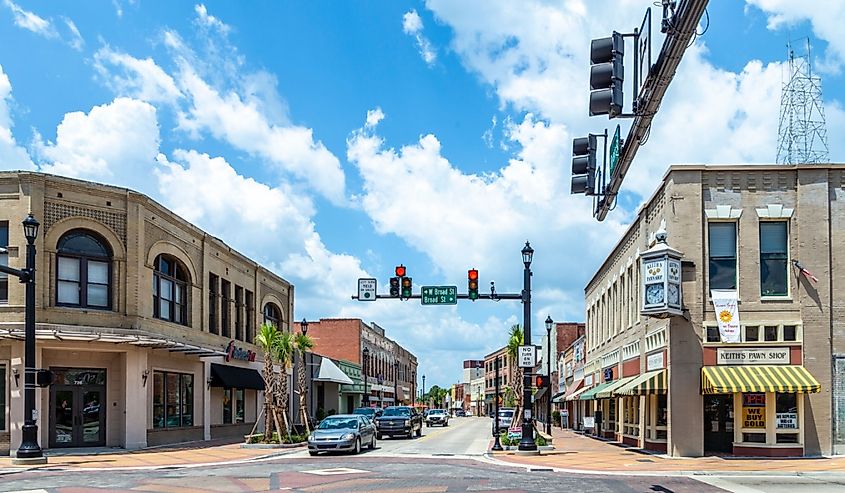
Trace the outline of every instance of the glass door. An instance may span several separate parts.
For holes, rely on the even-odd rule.
[[[105,395],[105,389],[101,386],[54,385],[51,389],[51,404],[50,447],[82,447],[101,446],[105,445],[105,409],[103,405],[103,399]]]
[[[704,421],[704,452],[733,453],[733,446],[734,431],[733,424],[733,395],[705,395],[703,415]]]

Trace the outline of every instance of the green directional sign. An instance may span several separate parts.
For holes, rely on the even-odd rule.
[[[457,286],[421,286],[421,305],[453,305],[457,304]]]
[[[618,124],[611,142],[609,153],[609,178],[612,178],[619,159],[620,151],[620,127]]]

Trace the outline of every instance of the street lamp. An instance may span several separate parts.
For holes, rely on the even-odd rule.
[[[547,397],[546,432],[549,436],[551,433],[551,387],[552,364],[551,355],[551,333],[554,323],[549,314],[545,321],[545,325],[547,332],[547,374],[549,378],[549,388],[546,393]]]
[[[36,362],[35,353],[35,274],[36,248],[34,243],[37,237],[40,223],[30,213],[22,223],[25,237],[27,241],[26,254],[26,267],[22,270],[11,269],[5,266],[0,271],[17,276],[25,286],[25,346],[24,365],[25,379],[24,402],[24,424],[22,428],[22,441],[15,457],[29,463],[46,463],[42,450],[38,442],[38,427],[36,423],[35,408]]]
[[[536,451],[537,447],[534,441],[532,418],[531,394],[532,377],[530,369],[526,368],[523,377],[523,401],[524,405],[522,421],[522,436],[517,450],[524,451]],[[524,268],[524,286],[522,294],[522,299],[524,307],[524,345],[531,346],[531,274],[530,266],[533,259],[533,255],[534,251],[527,240],[524,247],[521,251]]]
[[[425,381],[426,377],[424,373],[422,376],[422,386],[421,399],[423,400],[423,404],[424,406],[426,405],[425,394]]]
[[[364,391],[363,402],[365,405],[365,407],[369,407],[369,394],[367,385],[368,383],[368,368],[370,352],[369,348],[364,347],[362,352],[363,354],[364,381]]]
[[[301,332],[303,335],[307,335],[308,325],[309,325],[306,319],[304,317],[300,324],[301,326]]]

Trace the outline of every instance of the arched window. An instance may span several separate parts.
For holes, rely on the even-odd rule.
[[[61,237],[57,246],[57,305],[101,309],[111,309],[111,262],[112,252],[107,242],[97,234],[86,230],[72,230]]]
[[[275,304],[271,303],[266,303],[263,310],[264,318],[264,322],[269,323],[273,325],[278,328],[282,327],[281,323],[282,321],[281,311]]]
[[[190,280],[185,267],[176,258],[163,254],[156,257],[154,264],[153,295],[154,317],[187,326],[188,288]]]

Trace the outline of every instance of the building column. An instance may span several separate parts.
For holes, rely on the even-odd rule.
[[[151,399],[153,395],[153,376],[148,367],[147,354],[146,350],[136,349],[125,352],[124,384],[125,398],[125,416],[123,444],[126,449],[138,449],[147,447],[147,432],[148,414],[151,410]]]
[[[210,373],[211,363],[208,361],[203,361],[203,369],[201,382],[199,382],[202,389],[203,403],[203,440],[211,440],[211,389],[208,383],[211,378],[211,371]]]

